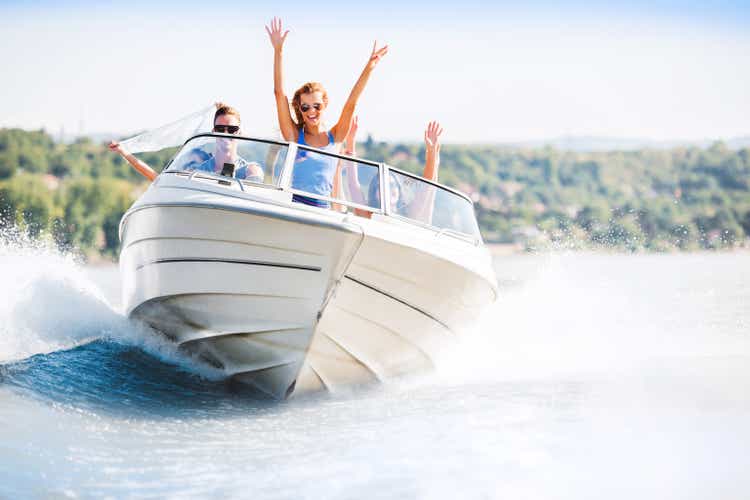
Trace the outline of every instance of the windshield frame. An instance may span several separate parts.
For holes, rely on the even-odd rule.
[[[416,181],[431,185],[438,189],[442,189],[450,193],[458,196],[468,202],[476,222],[477,230],[477,234],[467,233],[448,228],[442,228],[438,226],[404,216],[391,210],[390,203],[390,195],[386,197],[388,207],[386,211],[386,215],[418,225],[438,232],[438,234],[446,234],[469,241],[477,245],[483,241],[476,214],[475,206],[473,200],[467,195],[455,189],[402,169],[383,164],[386,170],[385,175],[389,175],[391,171],[412,179]],[[385,185],[383,180],[381,186]]]
[[[242,139],[250,141],[286,147],[288,155],[291,149],[290,144],[284,141],[233,134],[213,132],[207,132],[194,135],[187,139],[167,163],[161,173],[167,173],[189,175],[190,179],[196,177],[196,172],[187,170],[178,170],[168,171],[169,168],[185,147],[189,143],[194,140],[205,137],[217,137],[233,139]],[[244,179],[231,178],[237,181],[242,191],[244,191],[244,185],[248,185],[254,187],[261,187],[266,189],[283,190],[284,186],[282,184],[284,173],[288,167],[288,156],[285,159],[277,185],[270,183],[260,182]],[[202,172],[198,177],[208,178],[218,181],[225,181],[228,179],[217,174],[208,172]]]
[[[167,171],[174,160],[188,143],[195,139],[205,137],[218,137],[244,140],[285,147],[287,148],[286,157],[276,185],[236,179],[244,192],[243,183],[255,187],[261,187],[285,191],[326,201],[387,216],[435,231],[439,234],[447,234],[471,242],[478,246],[482,241],[481,232],[478,224],[474,202],[468,195],[456,189],[399,168],[383,163],[329,151],[319,148],[281,140],[234,134],[207,132],[192,136],[185,141],[180,148],[165,166],[161,173],[182,174],[189,174],[191,178],[197,175],[192,172],[186,171]],[[355,202],[319,195],[298,190],[291,187],[292,175],[295,160],[299,149],[318,153],[345,161],[350,161],[379,168],[381,193],[391,171],[458,196],[467,202],[471,208],[477,228],[477,234],[471,234],[447,228],[443,228],[407,217],[393,212],[390,205],[390,195],[382,196],[378,208],[359,204]],[[218,181],[227,180],[218,175],[207,173],[201,173],[201,177],[205,176]]]
[[[469,196],[462,192],[450,187],[432,180],[428,179],[417,174],[412,173],[399,168],[391,166],[386,164],[389,170],[412,178],[424,183],[430,184],[437,187],[445,190],[457,195],[463,198],[473,206],[474,204],[473,200]]]
[[[289,151],[281,178],[279,184],[285,189],[295,194],[337,204],[341,204],[366,211],[379,214],[386,214],[387,197],[381,197],[379,208],[366,205],[362,205],[355,202],[334,198],[298,190],[291,187],[292,174],[297,153],[300,149],[317,153],[336,158],[340,161],[348,161],[378,168],[379,182],[379,187],[383,187],[385,164],[376,162],[369,160],[328,151],[320,148],[294,143],[289,143]],[[283,181],[287,181],[286,185]]]

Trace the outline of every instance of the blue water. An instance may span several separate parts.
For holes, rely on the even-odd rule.
[[[275,403],[224,383],[218,373],[182,355],[147,329],[124,318],[118,311],[117,270],[112,267],[81,267],[68,257],[28,244],[0,247],[0,498],[174,497],[361,498],[746,498],[750,493],[750,430],[746,424],[750,415],[750,256],[741,253],[656,256],[586,254],[502,257],[495,260],[503,297],[479,322],[476,331],[441,361],[438,372],[426,377]]]
[[[253,395],[249,398],[237,389],[219,381],[208,380],[192,372],[164,361],[138,347],[110,340],[96,340],[68,350],[36,355],[24,360],[6,364],[0,370],[2,383],[15,388],[18,393],[29,397],[90,411],[129,417],[170,416],[196,416],[200,411],[222,412],[234,405],[245,408],[248,400],[259,399]]]

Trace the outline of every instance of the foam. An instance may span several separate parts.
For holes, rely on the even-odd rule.
[[[135,346],[166,362],[179,365],[208,378],[220,378],[223,374],[192,359],[177,350],[176,346],[142,324],[127,319],[108,302],[101,292],[87,277],[82,265],[73,254],[59,251],[42,240],[32,240],[17,232],[5,230],[0,236],[0,364],[16,361],[36,355],[68,349],[96,339],[103,339]]]

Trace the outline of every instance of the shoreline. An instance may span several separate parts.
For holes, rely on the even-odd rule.
[[[535,255],[557,253],[593,254],[610,255],[686,255],[705,254],[709,255],[716,254],[747,254],[750,258],[750,247],[742,246],[731,248],[709,249],[696,249],[684,250],[674,249],[665,251],[649,250],[642,250],[630,251],[620,248],[613,248],[609,249],[601,247],[583,248],[575,248],[553,247],[549,246],[542,248],[529,248],[522,244],[518,243],[484,243],[485,246],[493,257],[511,256],[518,255]]]

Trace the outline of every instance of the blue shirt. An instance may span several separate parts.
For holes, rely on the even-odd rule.
[[[333,188],[333,180],[338,162],[338,158],[326,156],[319,153],[300,149],[296,155],[292,177],[292,188],[324,196],[330,196]],[[298,195],[294,195],[292,200],[303,203],[324,208],[330,207],[328,202]],[[329,130],[328,134],[329,144],[319,149],[332,152],[336,152],[337,147],[332,134]],[[298,143],[305,146],[304,127],[299,130]]]

